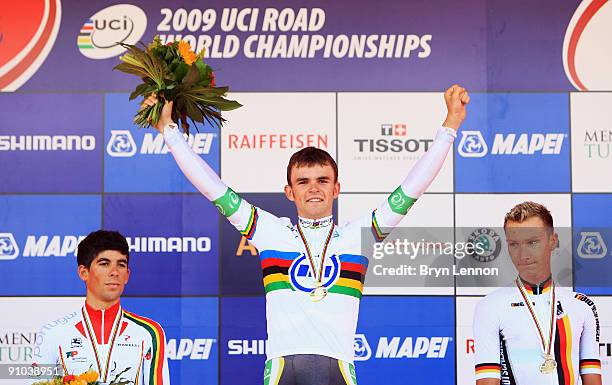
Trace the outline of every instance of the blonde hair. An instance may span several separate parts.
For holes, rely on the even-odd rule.
[[[508,221],[521,223],[531,217],[539,217],[547,227],[549,227],[552,232],[553,228],[553,219],[551,213],[544,205],[531,201],[526,201],[516,205],[505,215],[504,222],[504,229]]]

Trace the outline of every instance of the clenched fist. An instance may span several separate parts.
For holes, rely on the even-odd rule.
[[[447,108],[447,116],[443,126],[457,130],[465,118],[466,116],[466,106],[470,100],[467,90],[456,84],[445,91],[444,96]]]
[[[173,103],[172,101],[166,101],[161,112],[160,117],[158,123],[155,127],[159,132],[163,134],[163,129],[166,125],[170,123],[174,123],[171,116]],[[153,93],[145,99],[141,105],[141,108],[145,108],[148,106],[153,106],[159,101],[155,93]]]

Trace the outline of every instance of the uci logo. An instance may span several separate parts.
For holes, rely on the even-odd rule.
[[[598,232],[581,232],[581,238],[579,243],[577,252],[581,258],[590,259],[597,259],[605,257],[607,253],[607,247],[600,233]]]
[[[458,151],[461,156],[466,157],[483,157],[488,153],[488,148],[486,143],[480,131],[461,131],[462,137],[458,147]]]
[[[105,59],[114,57],[126,51],[126,49],[119,43],[134,45],[143,37],[147,24],[147,18],[145,12],[140,8],[136,6],[128,4],[120,4],[108,7],[99,11],[86,21],[81,28],[77,38],[77,45],[81,53],[85,56],[91,59]]]
[[[136,152],[136,145],[131,134],[128,130],[111,130],[111,137],[109,142],[107,146],[107,151],[110,156],[115,157],[129,157],[133,156]]]
[[[354,360],[361,361],[368,360],[371,356],[371,349],[367,340],[364,334],[356,334],[354,341]]]
[[[312,274],[310,264],[308,258],[303,254],[294,261],[289,269],[289,277],[294,288],[303,292],[310,293],[315,287],[315,278]],[[340,274],[340,263],[338,258],[335,254],[330,257],[326,257],[325,262],[322,283],[324,287],[328,288],[334,285]]]
[[[10,233],[0,233],[0,260],[11,260],[16,258],[19,254],[19,249],[12,234]]]

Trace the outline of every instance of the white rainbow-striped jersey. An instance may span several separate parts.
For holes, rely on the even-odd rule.
[[[576,385],[580,383],[580,374],[601,374],[601,366],[599,352],[599,324],[596,306],[593,301],[584,295],[575,293],[565,287],[555,287],[555,307],[553,325],[550,320],[551,308],[551,280],[541,285],[534,286],[524,283],[527,295],[542,327],[542,333],[547,339],[552,324],[554,333],[550,351],[556,363],[556,368],[549,374],[540,372],[540,365],[544,362],[541,339],[530,312],[517,286],[512,286],[501,288],[489,294],[478,303],[474,317],[475,365],[476,379],[495,378],[508,385]]]
[[[35,365],[54,365],[62,369],[64,373],[78,375],[92,369],[99,373],[100,384],[107,384],[119,377],[133,382],[134,385],[170,385],[167,361],[165,335],[162,328],[157,322],[126,311],[118,303],[107,310],[95,310],[86,304],[81,308],[43,326],[37,335],[33,358]]]
[[[341,227],[335,226],[331,217],[308,220],[301,218],[299,224],[316,266],[315,271],[320,271],[321,260],[324,260],[322,282],[328,293],[325,298],[317,302],[312,301],[310,293],[316,286],[306,249],[296,225],[291,224],[287,218],[279,218],[247,202],[225,185],[215,173],[198,155],[193,152],[175,125],[171,124],[164,127],[164,138],[177,163],[185,175],[199,191],[215,204],[219,210],[259,251],[266,295],[266,311],[268,339],[267,352],[268,359],[297,354],[316,354],[330,357],[352,364],[354,353],[354,339],[363,284],[368,262],[361,249],[361,228],[371,229],[376,240],[381,240],[385,236],[381,229],[394,227],[398,224],[415,201],[421,196],[440,170],[456,136],[454,130],[447,128],[439,129],[433,144],[412,168],[402,184],[377,208],[358,220]],[[327,242],[328,246],[326,253],[322,252]]]

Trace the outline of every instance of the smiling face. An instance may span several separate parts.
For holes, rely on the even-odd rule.
[[[292,167],[290,175],[290,184],[285,187],[285,193],[288,199],[294,202],[300,217],[311,219],[317,219],[332,215],[333,202],[338,197],[340,189],[340,184],[336,181],[333,167],[327,164],[322,165],[304,166],[296,166]]]
[[[108,308],[117,302],[122,294],[125,286],[128,281],[130,273],[128,266],[128,258],[118,251],[112,250],[106,250],[99,253],[92,262],[89,268],[83,265],[79,265],[79,277],[86,283],[87,293],[87,302],[95,308]]]
[[[553,250],[557,247],[558,237],[550,227],[546,226],[543,220],[535,215],[520,222],[510,220],[506,222],[505,229],[508,250],[514,265],[518,271],[521,278],[533,284],[537,284],[548,278],[551,274],[551,257]]]

